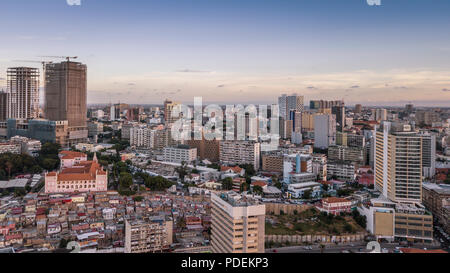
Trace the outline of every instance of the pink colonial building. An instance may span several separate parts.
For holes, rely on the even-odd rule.
[[[82,161],[77,163],[70,167],[63,168],[60,172],[53,172],[45,174],[45,193],[64,193],[87,192],[96,192],[107,191],[108,174],[98,162],[96,156],[95,156],[93,161]]]
[[[61,164],[61,169],[74,167],[72,166],[79,164],[80,162],[87,161],[87,155],[83,153],[71,151],[60,151],[59,156]]]

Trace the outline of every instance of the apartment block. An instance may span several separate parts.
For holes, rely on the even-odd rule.
[[[184,162],[188,164],[196,160],[197,158],[197,149],[195,148],[189,148],[189,146],[185,145],[179,145],[175,147],[165,147],[163,150],[163,157],[166,162],[180,163]]]
[[[213,253],[264,253],[265,233],[265,205],[254,199],[248,198],[234,192],[228,192],[219,194],[211,193],[212,209],[212,227],[211,243]]]
[[[257,171],[260,166],[260,143],[251,141],[221,141],[220,146],[220,161],[224,164],[229,165],[252,164]]]
[[[173,221],[162,216],[152,216],[143,218],[128,220],[130,219],[125,219],[125,253],[161,253],[168,250],[173,241]]]

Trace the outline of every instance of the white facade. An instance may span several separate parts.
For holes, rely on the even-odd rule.
[[[334,145],[336,141],[336,120],[334,115],[316,115],[314,118],[314,148],[327,149],[330,145]]]
[[[195,161],[197,157],[197,150],[196,148],[174,147],[165,147],[163,151],[164,157],[164,161],[168,162],[179,163],[186,162],[184,163],[189,163]]]

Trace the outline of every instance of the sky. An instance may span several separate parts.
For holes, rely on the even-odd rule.
[[[450,0],[381,0],[381,6],[371,6],[364,0],[81,0],[81,6],[69,6],[66,0],[0,0],[0,89],[6,85],[6,68],[16,66],[41,67],[38,63],[17,62],[17,60],[43,60],[58,61],[63,59],[39,57],[44,56],[76,56],[88,66],[88,103],[102,103],[161,104],[165,98],[192,104],[195,96],[202,96],[204,103],[255,104],[276,103],[278,95],[296,93],[305,96],[306,104],[312,99],[344,99],[347,104],[399,106],[410,102],[420,106],[450,106]]]

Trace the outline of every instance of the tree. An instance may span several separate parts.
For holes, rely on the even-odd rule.
[[[133,201],[138,202],[139,202],[143,201],[144,197],[142,196],[135,196],[134,198],[133,196]]]
[[[68,241],[66,239],[62,238],[60,241],[59,245],[59,249],[65,249],[67,247]]]
[[[222,180],[222,189],[227,190],[231,190],[233,187],[233,182],[232,178],[228,177]]]
[[[329,185],[327,184],[322,184],[323,191],[327,192],[329,188]]]
[[[253,186],[253,193],[257,194],[258,195],[262,195],[263,193],[263,188],[261,186],[257,185]]]
[[[347,233],[351,233],[353,232],[353,228],[350,224],[346,223],[344,226],[344,231]]]
[[[312,195],[312,190],[307,190],[303,192],[303,194],[302,198],[305,199],[310,199]]]
[[[130,187],[133,183],[133,179],[131,174],[130,173],[122,172],[121,174],[120,172],[119,184],[122,188],[126,189],[130,188]]]

